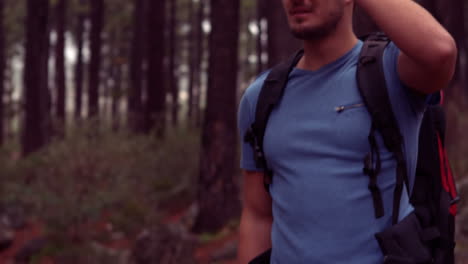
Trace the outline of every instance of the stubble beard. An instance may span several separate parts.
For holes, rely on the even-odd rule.
[[[314,41],[318,40],[323,39],[332,34],[336,29],[343,16],[343,9],[335,11],[329,14],[326,21],[321,24],[317,26],[306,27],[300,28],[294,28],[292,25],[290,28],[291,32],[295,38],[302,40],[310,40]]]

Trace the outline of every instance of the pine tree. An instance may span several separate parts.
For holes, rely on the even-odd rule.
[[[212,29],[209,41],[210,53],[208,79],[207,103],[203,125],[202,138],[202,145],[199,180],[198,185],[198,196],[199,213],[194,226],[194,232],[209,232],[218,230],[230,219],[239,215],[240,209],[239,193],[236,178],[237,161],[236,112],[236,102],[238,59],[239,21],[240,4],[238,0],[211,0],[211,21]]]

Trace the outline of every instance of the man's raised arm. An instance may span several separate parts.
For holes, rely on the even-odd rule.
[[[239,233],[238,264],[246,264],[255,257],[271,247],[271,227],[272,223],[271,198],[265,190],[263,182],[264,173],[258,172],[243,171],[243,207]]]
[[[437,91],[447,85],[453,75],[455,67],[457,55],[457,48],[454,40],[450,35],[431,15],[431,14],[418,4],[410,0],[355,0],[357,4],[363,8],[374,20],[377,24],[390,38],[398,47],[402,52],[399,57],[398,66],[398,70],[399,76],[403,83],[412,89],[423,94],[429,94]]]

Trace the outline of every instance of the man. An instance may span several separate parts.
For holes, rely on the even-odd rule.
[[[243,143],[241,165],[243,172],[243,209],[240,227],[239,264],[245,264],[266,250],[272,248],[271,263],[287,264],[292,263],[318,263],[375,264],[383,262],[383,255],[375,238],[375,234],[391,226],[391,217],[396,163],[393,156],[384,146],[381,137],[377,138],[382,167],[378,180],[384,204],[385,214],[382,218],[375,218],[371,194],[368,189],[369,177],[363,173],[363,158],[369,150],[368,136],[371,124],[370,115],[362,103],[356,80],[357,60],[363,43],[357,39],[352,29],[353,6],[357,5],[364,9],[392,41],[384,53],[384,72],[392,107],[403,135],[411,189],[415,176],[419,130],[427,96],[438,91],[447,84],[453,75],[457,52],[454,40],[428,12],[412,0],[282,0],[292,34],[303,41],[304,55],[291,73],[284,93],[279,104],[270,115],[263,146],[268,166],[273,172],[273,180],[267,193],[263,185],[264,172],[255,165],[252,149],[248,143]],[[239,111],[239,126],[241,139],[255,118],[256,104],[260,90],[268,73],[264,73],[247,89],[241,101]],[[414,211],[404,191],[400,206],[400,220]]]

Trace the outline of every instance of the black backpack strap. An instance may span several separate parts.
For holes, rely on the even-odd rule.
[[[385,145],[388,150],[394,154],[397,162],[396,184],[394,192],[393,210],[392,221],[394,225],[398,222],[400,205],[400,201],[404,185],[405,183],[408,191],[409,191],[407,168],[403,150],[403,139],[396,119],[393,112],[390,101],[386,84],[383,66],[383,54],[390,41],[385,35],[378,33],[370,36],[365,40],[363,48],[360,55],[357,71],[357,82],[364,102],[372,118],[372,127],[381,133]],[[374,197],[374,206],[376,201]]]
[[[450,205],[450,210],[455,210],[451,212],[455,217],[457,209],[456,210],[456,205],[461,199],[458,195],[455,183],[454,177],[448,157],[445,146],[445,138],[446,122],[445,113],[443,107],[439,105],[428,107],[425,117],[429,115],[430,116],[435,128],[433,134],[435,133],[438,141],[439,149],[438,155],[440,164],[438,168],[442,168],[444,172],[441,176],[445,179],[441,181],[445,183],[444,189],[450,194],[451,198]],[[423,163],[424,161],[419,162]]]
[[[274,107],[280,100],[287,83],[290,73],[302,57],[304,52],[301,50],[285,61],[272,68],[265,81],[261,89],[258,99],[256,109],[255,121],[248,130],[244,138],[246,142],[250,143],[254,151],[255,160],[257,168],[264,169],[266,173],[271,177],[271,173],[268,168],[263,150],[263,142],[265,131],[270,114]],[[266,179],[265,183],[268,184],[271,179]]]
[[[440,131],[436,123],[442,122],[435,114],[433,107],[428,107],[425,113],[420,129],[419,141],[418,158],[416,173],[415,182],[410,201],[419,217],[421,219],[422,225],[426,227],[434,225],[438,225],[438,223],[433,223],[434,219],[437,220],[439,207],[440,206],[439,199],[442,190],[440,158],[439,154],[438,145],[437,131]]]
[[[419,140],[419,152],[415,183],[410,200],[421,223],[423,234],[426,238],[433,246],[434,263],[441,263],[445,264],[454,263],[455,231],[455,226],[456,204],[459,199],[455,186],[454,180],[445,150],[445,117],[443,109],[439,104],[432,106],[428,106],[421,126]]]

